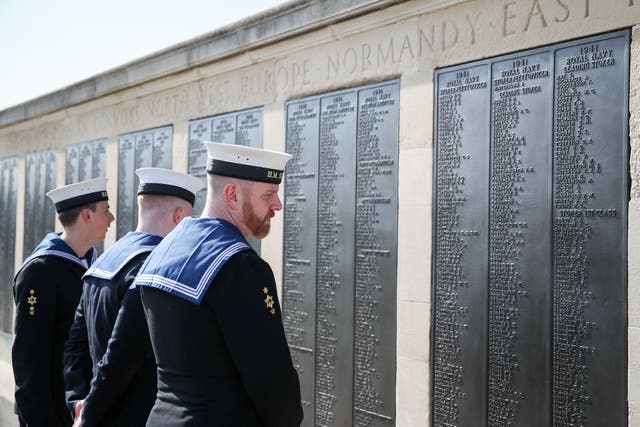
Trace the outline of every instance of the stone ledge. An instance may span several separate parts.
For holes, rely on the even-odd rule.
[[[159,78],[219,60],[237,54],[314,30],[335,23],[356,17],[407,0],[344,0],[337,2],[330,0],[292,0],[279,6],[206,34],[157,52],[59,90],[4,110],[0,112],[0,127],[10,125],[85,102]]]

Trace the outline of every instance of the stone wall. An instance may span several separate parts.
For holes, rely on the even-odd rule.
[[[430,363],[433,124],[433,72],[437,68],[633,26],[631,53],[630,92],[631,191],[629,204],[628,281],[629,403],[630,425],[638,424],[640,405],[640,331],[640,235],[635,229],[640,226],[640,44],[637,26],[640,22],[640,0],[472,0],[433,1],[362,2],[336,19],[320,14],[308,23],[298,16],[296,24],[303,29],[284,31],[274,44],[269,42],[269,33],[245,49],[237,49],[217,59],[202,59],[202,40],[141,61],[127,77],[128,84],[101,76],[96,80],[103,83],[97,96],[74,97],[73,86],[55,97],[31,101],[29,110],[19,107],[0,112],[0,158],[19,155],[15,254],[23,253],[25,156],[28,152],[57,149],[57,183],[65,182],[65,146],[106,137],[108,192],[117,194],[118,135],[166,125],[173,125],[173,169],[187,171],[188,124],[190,120],[263,105],[264,148],[285,149],[285,104],[287,100],[395,78],[400,78],[397,310],[396,425],[401,426],[427,426],[430,418]],[[271,233],[262,243],[262,255],[273,267],[276,279],[282,278],[283,216],[275,216]],[[185,57],[201,54],[197,67],[179,67]],[[115,227],[111,227],[105,243],[107,247],[115,242]],[[292,3],[292,5],[330,4],[330,1]],[[278,9],[278,17],[296,12]],[[21,258],[16,255],[15,266],[20,266]],[[8,361],[7,348],[0,352]]]

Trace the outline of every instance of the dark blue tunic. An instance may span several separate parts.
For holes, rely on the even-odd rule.
[[[64,346],[82,290],[82,276],[96,256],[95,250],[91,249],[84,260],[79,259],[73,250],[60,238],[58,233],[50,233],[23,264],[15,276],[13,287],[16,306],[15,325],[15,337],[12,349],[12,360],[16,386],[15,398],[16,408],[21,425],[54,427],[59,426],[70,426],[72,422],[71,415],[65,404],[63,372],[63,354]]]
[[[226,221],[207,218],[184,220],[158,247],[147,260],[136,280],[140,287],[152,343],[158,366],[158,395],[148,421],[147,426],[258,426],[281,427],[299,426],[302,420],[302,412],[298,377],[292,363],[282,324],[274,277],[268,264],[251,249],[235,227]]]
[[[86,399],[83,411],[83,426],[105,425],[121,425],[125,418],[127,426],[144,425],[155,396],[156,387],[155,366],[150,347],[146,325],[138,293],[128,291],[140,267],[153,248],[161,241],[161,237],[141,232],[130,232],[105,252],[85,274],[82,297],[78,306],[65,350],[65,378],[69,407],[73,409],[79,400]],[[120,332],[116,344],[112,343],[118,322],[128,324],[118,328]],[[122,337],[126,337],[125,351],[107,351],[112,347],[122,349]]]

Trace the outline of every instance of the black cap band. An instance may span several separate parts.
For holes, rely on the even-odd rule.
[[[264,182],[269,183],[280,184],[283,176],[283,170],[270,169],[249,165],[229,162],[213,159],[209,164],[207,170],[209,174],[219,175],[254,181]]]
[[[189,191],[181,187],[168,184],[152,183],[141,183],[138,188],[137,195],[145,194],[160,195],[164,195],[175,196],[183,199],[189,202],[193,207],[195,200],[195,195]]]
[[[95,193],[84,194],[79,196],[64,200],[55,203],[55,207],[57,212],[58,213],[81,206],[97,202],[102,201],[108,200],[108,195],[106,191],[93,192]]]

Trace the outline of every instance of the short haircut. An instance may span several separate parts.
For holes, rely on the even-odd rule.
[[[215,196],[222,194],[224,189],[227,184],[233,183],[237,185],[246,191],[250,186],[252,182],[247,180],[236,178],[229,177],[220,175],[208,174],[209,185],[210,185],[212,192]]]
[[[97,204],[100,202],[94,202],[89,204],[80,206],[60,212],[58,215],[58,218],[62,226],[64,227],[73,225],[77,220],[81,211],[85,209],[89,209],[94,212],[97,210]]]

